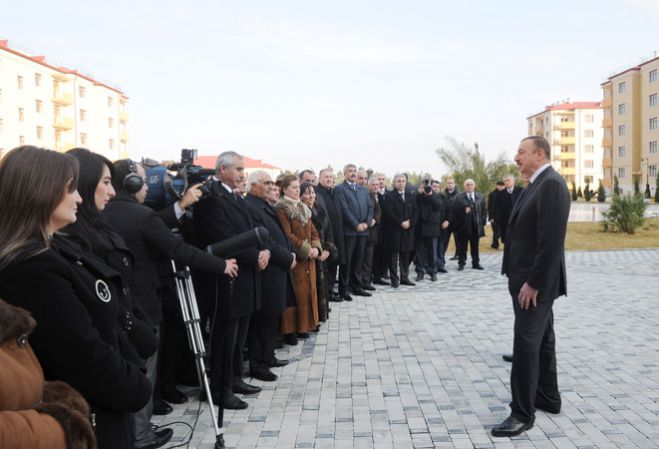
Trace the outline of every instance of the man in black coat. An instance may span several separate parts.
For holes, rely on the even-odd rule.
[[[379,181],[374,176],[367,180],[367,186],[369,190],[369,194],[374,212],[370,227],[365,250],[362,275],[363,279],[363,288],[366,290],[374,291],[373,282],[374,251],[377,244],[381,237],[380,235],[382,232],[380,223],[382,215],[380,201],[378,197]]]
[[[261,309],[252,314],[248,335],[248,341],[250,368],[253,371],[270,372],[269,367],[285,366],[288,361],[275,358],[275,345],[279,331],[279,325],[280,317],[287,307],[295,305],[295,295],[291,271],[297,261],[289,240],[279,219],[277,211],[268,201],[268,197],[273,195],[276,188],[269,174],[263,170],[253,171],[249,176],[247,184],[249,192],[246,196],[245,201],[256,226],[263,226],[268,230],[270,238],[268,243],[264,247],[270,251],[271,255],[269,264],[261,273],[261,281],[262,301]]]
[[[498,224],[501,237],[501,241],[505,244],[506,235],[509,221],[514,205],[524,189],[521,187],[515,185],[515,178],[511,175],[507,175],[503,177],[504,189],[498,194],[497,199],[496,220]]]
[[[455,249],[456,247],[455,253],[451,260],[458,260],[457,251],[457,234],[453,225],[453,221],[451,216],[453,211],[453,205],[455,198],[461,191],[455,186],[455,180],[451,177],[446,177],[446,187],[443,192],[446,205],[448,226],[444,228],[442,233],[443,243],[443,256],[445,257],[452,233],[454,237]]]
[[[260,272],[267,267],[270,255],[270,250],[251,247],[235,256],[239,267],[238,276],[232,280],[222,277],[196,276],[195,288],[199,290],[199,296],[212,317],[210,366],[211,370],[211,389],[214,400],[224,408],[233,409],[243,409],[247,407],[247,403],[238,398],[235,393],[253,394],[261,390],[242,381],[243,350],[246,342],[250,316],[261,308],[261,289]],[[201,247],[222,241],[253,229],[256,225],[249,213],[243,196],[233,191],[244,182],[244,158],[237,153],[230,151],[219,154],[216,164],[216,180],[211,187],[211,194],[197,202],[193,219],[196,243]],[[268,376],[268,380],[275,380]]]
[[[493,235],[491,247],[494,249],[499,249],[499,240],[501,239],[500,232],[500,227],[497,219],[496,218],[498,213],[497,210],[498,206],[497,201],[499,192],[500,192],[504,189],[504,185],[503,181],[497,181],[495,189],[488,195],[487,207],[488,213],[488,220],[491,226]]]
[[[567,293],[564,251],[564,243],[570,206],[570,195],[565,181],[550,165],[550,145],[543,137],[533,136],[522,140],[515,158],[521,173],[529,181],[529,185],[516,202],[510,218],[504,250],[502,273],[506,275],[515,313],[513,361],[511,376],[511,414],[504,422],[492,429],[492,435],[510,437],[515,436],[533,427],[536,408],[551,413],[559,413],[561,406],[560,394],[558,390],[552,305],[555,299]]]
[[[414,248],[414,227],[417,221],[418,213],[415,197],[406,191],[406,178],[404,174],[399,174],[394,177],[394,189],[388,195],[382,206],[385,219],[384,232],[384,242],[389,254],[389,265],[391,286],[397,288],[400,284],[412,286],[416,285],[409,280],[410,253]],[[398,266],[400,270],[400,278],[398,274]]]
[[[390,285],[385,279],[389,278],[388,270],[389,264],[389,255],[384,245],[384,224],[385,218],[384,214],[381,214],[378,237],[374,250],[373,259],[373,284],[380,285]],[[384,203],[387,194],[389,193],[386,188],[386,174],[379,172],[374,174],[374,176],[378,182],[377,200],[381,208]]]
[[[467,244],[470,248],[473,269],[484,269],[480,264],[479,251],[479,239],[484,236],[484,228],[486,220],[486,213],[485,204],[483,196],[480,192],[475,192],[475,182],[471,179],[467,179],[464,183],[464,187],[465,191],[456,196],[452,208],[452,223],[457,235],[458,245],[458,270],[462,271],[466,262],[467,254]]]
[[[416,196],[417,206],[419,212],[416,227],[416,260],[415,267],[417,275],[416,281],[423,280],[425,274],[428,274],[433,282],[437,280],[437,272],[439,268],[439,263],[437,251],[438,246],[437,242],[441,234],[441,228],[445,213],[443,203],[439,195],[433,192],[431,179],[422,181],[422,185]]]
[[[316,191],[318,198],[322,198],[323,203],[328,214],[331,225],[334,242],[338,252],[338,258],[329,258],[323,263],[327,264],[328,278],[328,290],[330,293],[330,301],[340,302],[344,299],[334,293],[334,286],[336,281],[337,269],[340,265],[344,265],[346,261],[343,226],[343,216],[340,201],[333,185],[334,181],[334,175],[331,168],[324,168],[319,173],[319,182]]]

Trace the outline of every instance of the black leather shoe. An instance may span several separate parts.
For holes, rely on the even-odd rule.
[[[374,278],[373,284],[380,285],[390,285],[389,283],[384,280],[380,278],[376,278],[375,280]]]
[[[400,284],[399,282],[392,282],[391,285],[392,288],[398,288]]]
[[[475,264],[471,267],[474,269],[480,270],[484,270],[484,268],[479,264]]]
[[[533,423],[528,424],[521,421],[517,419],[510,415],[507,419],[497,426],[494,427],[491,432],[493,436],[498,437],[513,437],[519,435],[525,431],[530,429],[533,427]]]
[[[439,268],[438,268],[437,272],[442,273],[448,273],[448,271],[443,267]]]
[[[173,435],[173,429],[166,428],[154,432],[148,437],[144,440],[148,440],[143,443],[137,442],[134,445],[134,449],[155,449],[159,448],[163,446],[170,441]]]
[[[153,402],[153,414],[161,416],[170,414],[173,410],[173,407],[167,402],[164,400],[160,399]]]
[[[511,354],[503,354],[502,357],[503,360],[507,362],[512,363],[513,361],[513,355]]]
[[[536,409],[538,409],[546,412],[552,414],[559,414],[561,408],[560,403],[558,406],[545,404],[547,403],[536,402],[534,405]]]
[[[464,269],[464,265],[459,265],[457,270],[459,271],[463,271]]]
[[[264,367],[262,368],[258,368],[250,370],[250,377],[261,380],[270,382],[278,380],[278,376],[268,369]]]
[[[366,285],[364,288],[364,290],[369,291],[374,291],[377,289],[371,285]]]
[[[430,278],[431,282],[436,282],[437,280],[437,275],[434,273],[432,273]]]
[[[450,261],[457,260],[460,258],[456,255],[455,255],[449,259],[452,260]]]
[[[235,410],[240,410],[248,408],[248,403],[242,400],[232,393],[227,393],[224,398],[222,402],[222,406],[224,409]],[[215,404],[220,404],[219,398],[213,396],[213,400]]]
[[[371,297],[372,295],[366,291],[362,289],[357,289],[359,290],[353,290],[353,295],[358,296],[367,297]]]
[[[424,278],[424,274],[422,273],[419,274],[418,273],[415,280],[418,282],[423,280]]]
[[[493,249],[498,250],[499,248],[499,246],[497,245],[491,245],[490,247]]]
[[[266,363],[269,367],[281,367],[286,366],[289,362],[288,360],[282,359],[278,359],[274,357]]]
[[[342,296],[331,294],[328,300],[332,302],[343,302],[343,298],[341,297]]]
[[[354,300],[353,299],[348,293],[342,295],[343,300],[344,300],[349,302]]]
[[[287,334],[285,335],[284,336],[284,341],[287,345],[294,346],[298,344],[297,338],[296,338],[295,334]]]
[[[262,390],[261,387],[256,386],[248,384],[241,379],[234,382],[232,386],[232,391],[235,393],[250,395],[251,394],[257,394]]]
[[[411,286],[415,286],[416,284],[408,279],[404,279],[406,280],[401,280],[400,284],[402,285]]]
[[[163,391],[161,394],[161,398],[171,404],[182,404],[188,402],[188,397],[184,393],[177,389],[170,391]]]
[[[310,336],[308,332],[299,332],[295,334],[298,339],[306,339]]]

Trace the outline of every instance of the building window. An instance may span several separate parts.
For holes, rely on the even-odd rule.
[[[40,100],[36,100],[35,105],[37,114],[42,112],[42,101]]]
[[[586,123],[590,123],[594,122],[594,116],[592,114],[588,114],[584,116],[584,119]]]
[[[39,87],[41,86],[42,76],[41,74],[37,73],[35,73],[35,86]]]
[[[649,72],[649,82],[652,83],[656,82],[657,80],[657,69],[656,69]]]
[[[107,101],[108,107],[112,107],[113,105],[113,98],[111,97],[107,97]]]
[[[592,160],[585,160],[584,163],[584,167],[587,168],[593,168],[594,166],[594,161]]]
[[[653,117],[649,119],[649,129],[652,130],[657,129],[657,117]]]
[[[620,115],[624,115],[625,113],[626,106],[625,103],[622,103],[618,105],[618,114]]]
[[[561,137],[568,137],[568,131],[564,131],[566,130],[562,131],[561,132]]]
[[[79,97],[81,98],[85,98],[86,94],[86,88],[84,86],[80,86],[78,87]]]
[[[561,152],[567,152],[569,151],[569,147],[566,145],[562,146],[561,147]]]
[[[657,104],[657,94],[655,93],[656,94],[651,94],[649,97],[649,106],[656,106]]]
[[[618,92],[620,93],[624,93],[626,90],[626,83],[625,81],[618,83]]]
[[[18,111],[18,117],[20,122],[23,122],[24,120],[24,110],[23,108],[19,108]]]
[[[23,89],[23,77],[19,75],[17,77],[17,81],[18,89],[21,90]]]
[[[619,124],[618,129],[619,136],[624,136],[625,134],[625,125],[620,125]]]
[[[657,175],[657,166],[653,164],[648,166],[648,176],[651,177],[656,177]]]
[[[111,128],[113,127],[114,122],[113,118],[108,118],[108,127]]]
[[[584,130],[584,137],[591,137],[591,139],[594,135],[594,131],[591,129],[586,129],[588,130]]]
[[[584,148],[585,153],[593,153],[594,151],[594,146],[592,145],[585,145]]]
[[[109,149],[114,149],[114,139],[109,139]]]
[[[624,157],[625,155],[625,146],[619,146],[618,149],[618,156],[620,157]]]
[[[86,110],[80,109],[79,112],[80,121],[83,122],[86,120]]]
[[[80,144],[82,145],[86,145],[87,143],[87,134],[85,133],[80,133]]]
[[[618,178],[625,178],[625,168],[623,167],[619,167],[618,170]]]
[[[39,126],[37,126],[36,129],[36,135],[38,140],[41,140],[43,137],[43,127]]]
[[[649,153],[657,153],[657,149],[658,149],[657,145],[657,141],[655,140],[656,141],[651,141],[650,140],[648,149]]]
[[[19,146],[21,146],[25,145],[25,139],[23,135],[20,135],[19,138]]]

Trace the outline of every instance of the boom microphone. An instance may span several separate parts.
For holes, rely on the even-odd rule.
[[[268,230],[264,227],[260,226],[227,239],[207,246],[206,250],[211,254],[224,258],[231,258],[250,248],[269,243],[270,238]]]

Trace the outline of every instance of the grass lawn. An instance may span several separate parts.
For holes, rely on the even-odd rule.
[[[659,218],[652,219],[646,219],[645,224],[642,228],[637,229],[635,234],[602,232],[602,225],[598,222],[592,223],[568,223],[565,250],[601,250],[635,248],[659,248]],[[485,237],[480,239],[479,249],[481,253],[491,253],[497,251],[490,247],[492,240],[491,228],[487,227]],[[452,238],[447,253],[447,257],[451,257],[454,253],[454,242]]]

